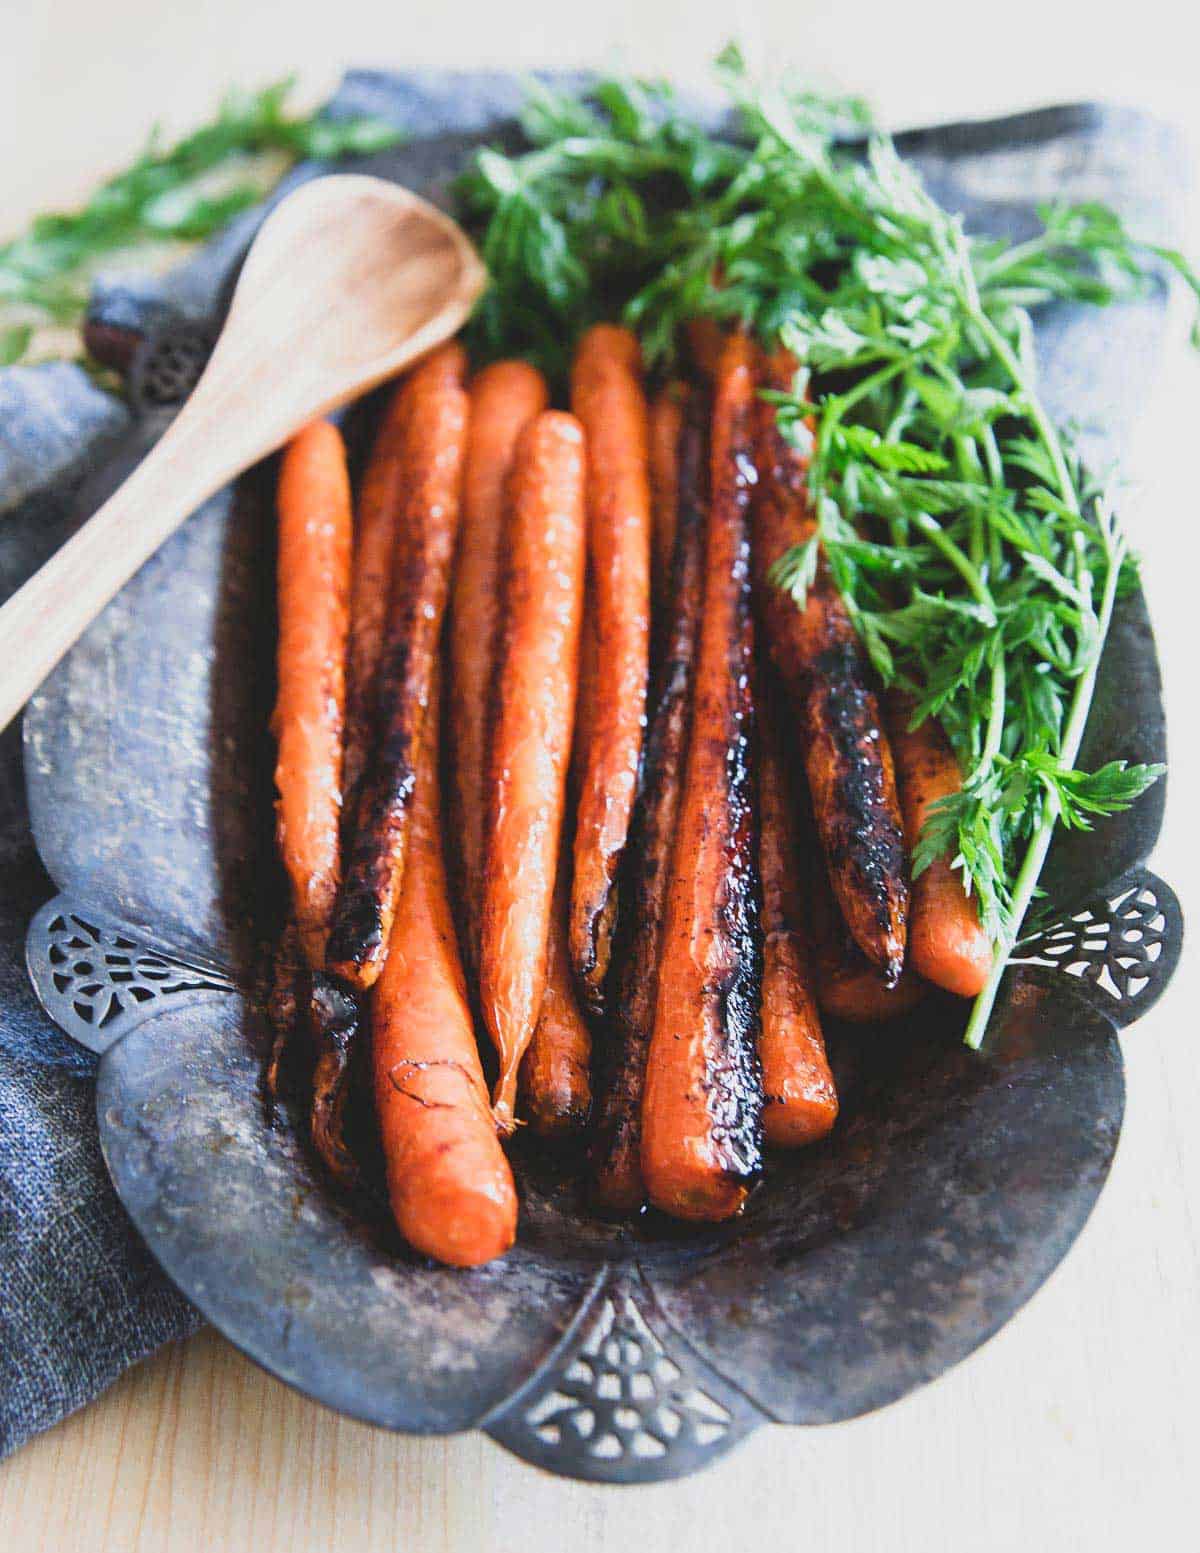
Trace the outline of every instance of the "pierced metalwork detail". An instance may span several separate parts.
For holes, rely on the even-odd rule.
[[[507,1447],[541,1466],[579,1478],[627,1482],[672,1478],[698,1469],[730,1448],[764,1416],[693,1354],[674,1332],[667,1332],[654,1310],[650,1290],[613,1273],[586,1307],[558,1353],[487,1429]]]
[[[234,983],[218,969],[183,960],[138,942],[124,926],[104,922],[88,911],[85,915],[61,895],[47,903],[32,919],[25,944],[28,968],[37,996],[52,1019],[68,1034],[92,1051],[103,1053],[127,1031],[160,1010],[165,1001],[176,1007],[202,997],[233,992]]]
[[[1056,924],[1020,942],[1010,964],[1047,968],[1073,978],[1091,991],[1092,1000],[1118,1025],[1129,1023],[1146,1011],[1166,986],[1176,966],[1182,946],[1182,912],[1172,890],[1147,870],[1139,868]]]

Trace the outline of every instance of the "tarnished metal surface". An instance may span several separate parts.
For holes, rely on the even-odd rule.
[[[270,1128],[258,1092],[264,1038],[249,998],[252,942],[271,927],[270,751],[265,731],[272,676],[270,477],[261,473],[207,506],[124,591],[36,697],[25,722],[30,802],[39,849],[65,897],[39,916],[29,960],[47,1007],[109,1006],[93,962],[53,925],[76,917],[99,927],[98,944],[142,967],[178,964],[211,985],[142,975],[148,994],[102,1061],[98,1101],[102,1142],[117,1189],[150,1246],[182,1289],[238,1346],[309,1395],[387,1427],[429,1432],[481,1425],[522,1456],[567,1475],[624,1482],[676,1476],[706,1464],[764,1418],[807,1424],[848,1417],[896,1398],[968,1354],[1024,1303],[1070,1246],[1102,1186],[1120,1129],[1124,1087],[1115,1029],[1150,1004],[1173,970],[1183,930],[1177,904],[1163,884],[1139,869],[1160,828],[1161,786],[1116,821],[1056,845],[1047,877],[1061,920],[1024,944],[980,1056],[959,1045],[962,1005],[934,1000],[902,1026],[833,1036],[843,1115],[830,1141],[772,1165],[743,1217],[712,1231],[687,1230],[652,1216],[624,1231],[591,1216],[576,1185],[525,1142],[516,1149],[523,1202],[518,1246],[501,1262],[471,1273],[435,1268],[404,1249],[375,1198],[337,1202],[293,1127]],[[1152,121],[1071,109],[909,138],[940,196],[986,228],[1021,231],[1044,192],[1110,195],[1162,179],[1170,145]],[[1119,365],[1099,367],[1092,329],[1069,309],[1045,320],[1047,388],[1054,402],[1118,429],[1145,391],[1163,329],[1161,308],[1150,303],[1118,314]],[[1087,758],[1161,759],[1165,737],[1152,638],[1140,595],[1122,604],[1097,687]],[[452,166],[468,141],[458,134],[389,152],[378,170],[418,184]],[[154,433],[146,422],[125,450],[128,463]],[[221,995],[225,975],[246,993]]]

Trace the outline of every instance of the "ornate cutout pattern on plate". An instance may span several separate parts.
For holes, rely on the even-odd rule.
[[[1137,869],[1058,923],[1020,942],[1010,964],[1045,968],[1073,978],[1089,990],[1091,999],[1118,1027],[1131,1022],[1147,1010],[1169,982],[1182,948],[1182,915],[1178,900],[1166,884],[1146,869]]]
[[[200,997],[234,991],[234,984],[219,970],[180,959],[138,942],[124,926],[107,923],[91,913],[77,909],[69,899],[60,895],[46,904],[32,919],[25,943],[29,974],[43,1007],[65,1032],[92,1051],[103,1053],[127,1031],[160,1010],[165,1000],[176,1006]]]
[[[736,1443],[764,1417],[748,1400],[709,1369],[655,1313],[652,1295],[642,1283],[612,1272],[545,1367],[487,1426],[490,1433],[521,1456],[551,1470],[577,1478],[627,1482],[673,1478],[702,1467]]]

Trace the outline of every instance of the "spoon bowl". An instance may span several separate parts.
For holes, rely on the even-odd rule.
[[[451,218],[404,188],[365,175],[335,175],[310,181],[282,202],[265,221],[245,261],[221,335],[196,389],[156,447],[105,504],[0,610],[0,729],[9,721],[114,594],[205,499],[278,447],[306,423],[381,383],[450,337],[466,321],[486,282],[486,272],[465,235]]]

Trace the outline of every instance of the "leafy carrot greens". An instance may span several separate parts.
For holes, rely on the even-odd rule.
[[[997,948],[992,978],[971,1013],[966,1040],[981,1041],[1002,972],[1032,900],[1056,824],[1083,827],[1130,804],[1163,769],[1115,762],[1089,773],[1075,767],[1113,604],[1131,576],[1126,545],[1104,492],[1093,486],[1038,395],[1029,310],[1056,299],[1102,304],[1147,284],[1167,264],[1200,296],[1200,282],[1180,254],[1134,240],[1115,213],[1098,204],[1044,209],[1041,232],[1021,243],[968,236],[959,219],[939,207],[887,138],[868,130],[862,155],[839,144],[839,131],[868,128],[861,105],[751,84],[737,54],[727,51],[719,65],[734,111],[731,137],[717,135],[658,86],[605,81],[584,101],[533,87],[522,123],[531,148],[515,155],[483,151],[460,182],[461,198],[493,280],[471,328],[483,354],[524,354],[561,376],[576,332],[599,316],[621,315],[638,330],[649,358],[665,365],[680,350],[686,323],[703,316],[749,328],[771,347],[783,342],[803,365],[793,393],[773,395],[782,428],[810,453],[810,487],[827,564],[881,679],[916,696],[914,718],[939,717],[964,769],[963,792],[937,806],[915,848],[914,870],[951,855]],[[816,541],[782,557],[773,578],[802,605],[818,564]]]

